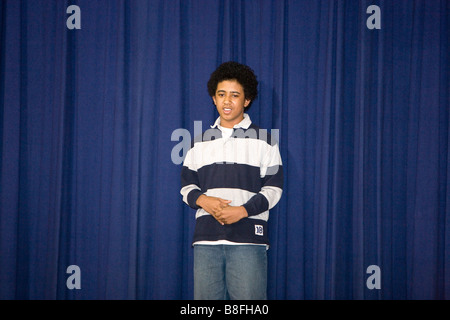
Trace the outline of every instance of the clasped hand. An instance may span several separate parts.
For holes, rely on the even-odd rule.
[[[218,197],[214,197],[203,195],[201,195],[197,200],[196,204],[212,215],[217,221],[223,225],[226,224],[231,224],[236,222],[248,216],[246,209],[242,206],[230,206],[231,200],[226,200]]]

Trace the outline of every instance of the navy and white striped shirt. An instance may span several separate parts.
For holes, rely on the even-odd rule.
[[[223,240],[235,243],[268,244],[267,225],[270,210],[277,204],[281,197],[283,184],[283,173],[282,162],[277,141],[271,141],[272,137],[267,131],[252,124],[249,116],[244,113],[244,119],[238,124],[234,126],[231,136],[224,135],[221,130],[219,117],[213,126],[194,139],[191,149],[186,154],[181,173],[181,192],[184,202],[197,211],[193,243],[201,241],[219,241]],[[244,206],[249,216],[235,223],[228,225],[222,225],[210,214],[196,205],[197,198],[203,194],[232,201],[231,206]]]

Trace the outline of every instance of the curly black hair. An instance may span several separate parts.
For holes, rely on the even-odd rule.
[[[236,80],[240,84],[241,84],[244,90],[245,99],[250,99],[251,101],[247,109],[249,108],[252,102],[256,99],[258,92],[257,85],[258,87],[258,82],[253,70],[248,66],[233,61],[229,61],[221,64],[211,75],[207,85],[209,95],[213,97],[216,93],[218,83],[227,80]]]

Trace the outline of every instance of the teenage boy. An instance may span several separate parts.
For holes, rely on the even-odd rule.
[[[219,116],[212,127],[194,140],[192,147],[187,153],[182,167],[181,178],[183,201],[196,210],[196,223],[193,242],[194,252],[194,299],[212,299],[263,300],[267,298],[267,251],[268,246],[267,223],[270,211],[278,202],[282,194],[283,178],[282,163],[277,142],[272,140],[269,134],[252,123],[246,111],[256,97],[258,82],[252,68],[235,62],[227,62],[222,64],[212,73],[207,85],[208,91],[217,109]]]

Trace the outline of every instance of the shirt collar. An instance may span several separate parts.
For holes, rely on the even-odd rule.
[[[239,128],[248,129],[252,123],[250,118],[248,114],[246,113],[244,113],[244,119],[233,127],[234,128]],[[211,127],[212,128],[218,128],[220,124],[220,116],[219,116]]]

